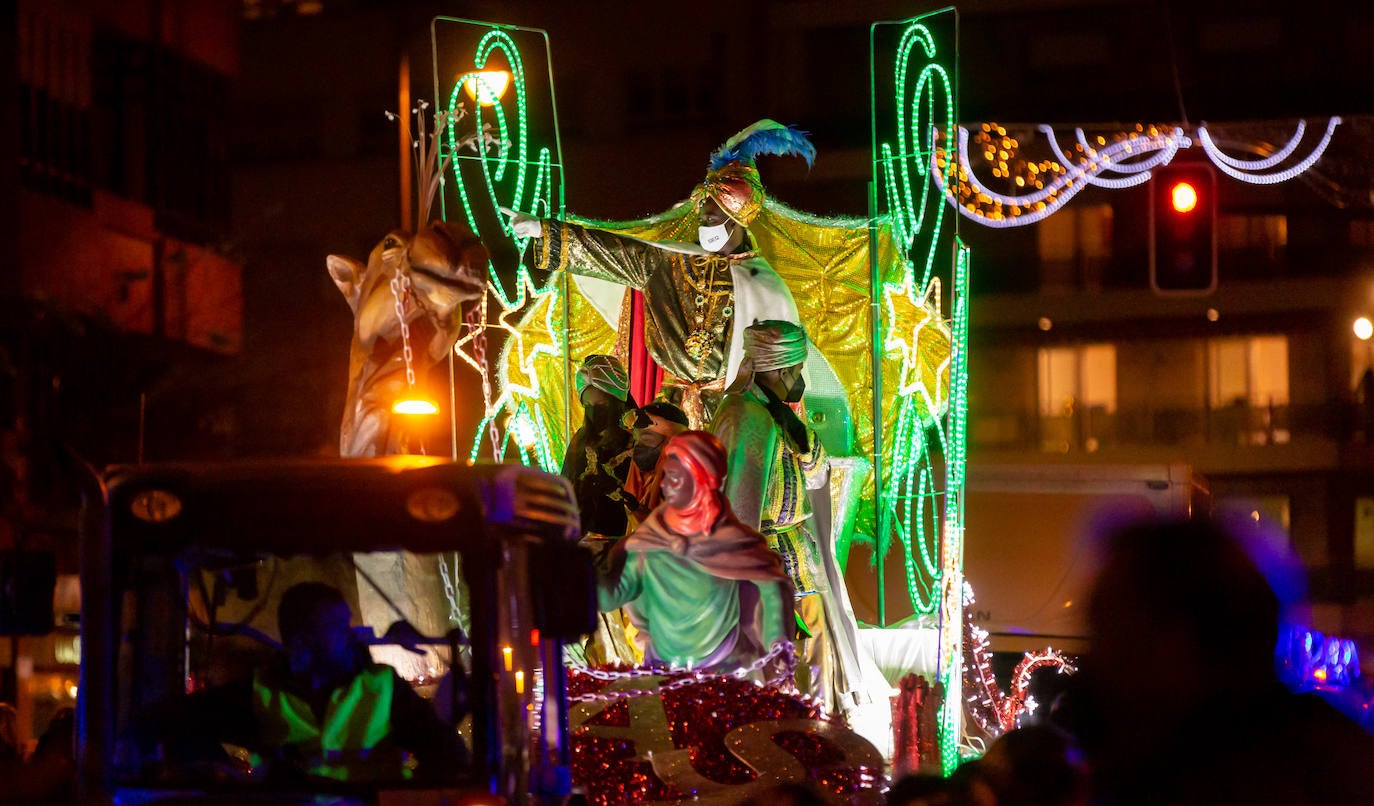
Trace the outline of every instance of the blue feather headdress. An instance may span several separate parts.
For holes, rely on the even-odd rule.
[[[752,166],[757,156],[762,155],[800,156],[811,166],[817,153],[807,133],[794,126],[786,126],[764,118],[731,137],[719,148],[711,154],[709,168],[714,171],[736,161]]]

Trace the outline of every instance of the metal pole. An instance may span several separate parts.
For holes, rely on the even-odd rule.
[[[872,180],[868,184],[868,201],[869,239],[871,355],[873,380],[871,408],[873,425],[872,471],[874,483],[874,504],[876,520],[875,551],[875,563],[877,582],[877,618],[880,626],[887,627],[885,596],[885,558],[881,547],[890,525],[889,511],[883,502],[882,435],[883,431],[882,388],[882,343],[880,293],[881,287],[881,268],[878,253],[876,184]]]

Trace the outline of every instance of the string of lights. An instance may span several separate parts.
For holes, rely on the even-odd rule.
[[[1307,136],[1307,121],[1298,121],[1292,136],[1281,146],[1259,159],[1241,159],[1223,151],[1211,126],[1203,125],[1191,128],[1164,124],[1136,124],[1132,130],[1106,132],[1090,136],[1082,127],[1075,128],[1073,148],[1065,150],[1052,126],[1035,126],[1043,142],[1044,158],[1032,155],[1029,148],[999,123],[985,123],[973,130],[962,126],[943,129],[954,134],[953,149],[943,137],[935,137],[936,146],[929,159],[934,168],[954,164],[953,171],[931,170],[948,201],[964,216],[988,227],[1001,228],[1031,225],[1050,216],[1086,187],[1122,189],[1148,182],[1154,169],[1171,163],[1179,152],[1197,146],[1218,169],[1236,180],[1263,185],[1288,181],[1311,169],[1327,150],[1341,117],[1330,117],[1319,140],[1300,158],[1295,158]],[[991,187],[993,180],[1006,184],[1006,192]],[[980,179],[980,173],[990,174],[990,180]]]
[[[880,502],[886,513],[879,531],[900,541],[908,595],[916,615],[940,614],[939,683],[949,692],[961,687],[963,497],[967,392],[967,303],[970,251],[954,237],[949,322],[929,322],[943,312],[937,268],[949,267],[950,245],[944,229],[945,203],[940,199],[960,174],[954,153],[943,147],[938,133],[955,131],[956,102],[951,71],[943,64],[936,32],[948,18],[937,12],[903,23],[893,61],[894,132],[890,141],[877,142],[879,100],[874,98],[874,186],[882,190],[881,206],[898,241],[908,251],[898,276],[882,285],[883,350],[899,359],[895,416],[887,433],[886,481]],[[942,399],[933,399],[917,373],[922,327],[939,327],[952,349],[938,373],[948,372],[947,393],[938,385]],[[962,700],[948,696],[941,705],[938,730],[941,762],[947,774],[959,763],[958,745],[962,732]],[[911,315],[919,307],[924,316]]]

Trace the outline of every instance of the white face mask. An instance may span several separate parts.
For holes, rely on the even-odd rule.
[[[699,226],[699,244],[705,249],[711,252],[717,252],[728,244],[731,238],[729,222],[713,226]]]

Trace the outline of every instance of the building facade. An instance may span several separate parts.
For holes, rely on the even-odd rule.
[[[228,90],[238,69],[239,3],[222,0],[136,0],[129,2],[19,0],[0,10],[0,83],[5,91],[0,130],[0,209],[5,210],[0,255],[0,549],[7,553],[7,574],[24,565],[8,551],[19,548],[56,559],[55,633],[0,642],[0,698],[18,705],[20,738],[33,739],[58,709],[73,704],[77,691],[79,593],[75,529],[80,501],[74,476],[83,461],[94,467],[155,456],[216,450],[231,440],[236,422],[222,395],[188,394],[189,382],[231,363],[243,343],[241,268],[229,240]]]

